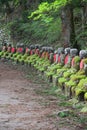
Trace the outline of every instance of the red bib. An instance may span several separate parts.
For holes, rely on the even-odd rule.
[[[19,52],[22,53],[23,49],[24,48],[19,48]]]
[[[12,54],[13,53],[17,50],[13,47],[11,49]]]
[[[83,69],[84,65],[84,59],[82,59],[80,63],[80,69]]]
[[[56,54],[54,54],[53,59],[55,63],[56,61]]]
[[[24,48],[17,48],[17,52],[22,53],[23,49]]]
[[[30,55],[34,54],[33,53],[31,49],[30,51]]]
[[[64,60],[64,61],[65,66],[68,62],[68,60],[69,56],[67,55]]]
[[[39,50],[37,48],[35,51],[35,54],[39,55]]]

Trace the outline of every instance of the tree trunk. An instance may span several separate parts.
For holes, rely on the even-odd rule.
[[[12,9],[10,6],[10,5],[7,1],[5,5],[6,7],[6,12],[8,16],[10,13],[12,13],[13,10]]]
[[[82,13],[82,28],[84,31],[85,27],[85,24],[87,24],[87,3],[83,3],[81,13],[82,11],[81,15]]]
[[[64,47],[67,47],[72,45],[73,46],[75,42],[75,32],[74,27],[73,14],[73,9],[69,6],[67,6],[63,8],[61,13],[62,27],[62,34],[64,42]]]
[[[40,0],[27,0],[27,4],[26,2],[27,6],[27,8],[29,8],[33,7],[34,9],[38,7],[38,3],[40,3]],[[31,5],[35,4],[34,5],[34,6]]]
[[[86,20],[85,19],[87,25],[87,4],[86,2],[85,9],[85,18]]]
[[[26,3],[28,2],[25,0],[21,0],[19,1],[22,11],[23,9],[23,11],[27,9]]]

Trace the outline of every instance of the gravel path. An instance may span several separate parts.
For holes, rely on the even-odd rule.
[[[60,122],[60,118],[58,116],[56,117],[53,115],[57,115],[58,111],[62,110],[61,109],[61,107],[58,107],[57,103],[58,99],[55,97],[51,95],[50,95],[46,97],[42,94],[38,94],[42,91],[37,91],[42,89],[44,81],[42,79],[42,83],[38,83],[37,85],[37,78],[36,80],[33,76],[29,78],[26,78],[26,72],[20,70],[23,70],[16,67],[11,65],[12,64],[7,64],[0,61],[0,130],[84,130],[82,129],[77,129],[74,124],[68,124],[70,123],[69,121],[71,120],[65,118]],[[45,88],[46,86],[48,84],[44,84]],[[60,123],[61,123],[59,127],[59,121]],[[66,123],[64,122],[65,120],[66,122]]]

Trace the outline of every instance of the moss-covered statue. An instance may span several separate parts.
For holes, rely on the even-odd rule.
[[[12,60],[16,62],[19,62],[19,58],[20,60],[22,56],[25,52],[25,49],[24,44],[17,44],[16,49],[16,53],[12,55],[14,56],[11,57],[11,61]]]
[[[53,64],[52,65],[48,67],[47,72],[46,70],[45,74],[47,78],[50,82],[53,82],[53,76],[56,75],[57,77],[56,72],[57,74],[57,69],[60,69],[62,66],[63,64],[62,63],[63,58],[61,61],[61,58],[60,58],[62,54],[62,59],[63,57],[62,52],[65,50],[62,48],[58,48],[58,50],[54,52],[53,59]],[[63,62],[64,62],[64,61],[63,60]]]
[[[80,71],[78,72],[76,76],[77,76],[77,80],[79,81],[78,84],[74,89],[74,93],[76,97],[80,100],[85,100],[83,99],[87,100],[87,77],[86,79],[87,75],[87,50],[81,50],[80,53],[81,60],[80,63]]]
[[[27,65],[31,65],[31,60],[33,56],[35,53],[35,45],[29,45],[31,46],[27,46],[28,52],[26,50],[26,55],[27,55],[25,60],[24,61],[25,64]]]
[[[11,44],[6,45],[8,44],[4,45],[3,47],[4,53],[1,57],[3,58],[7,58],[9,54],[10,52],[11,54]]]
[[[6,59],[8,59],[8,60],[12,58],[12,57],[16,52],[16,47],[14,45],[10,45],[9,47],[8,45],[8,56],[7,54]]]
[[[26,60],[30,54],[30,49],[28,44],[25,48],[25,51],[24,56],[23,54],[19,60],[18,59],[19,63],[24,64]]]
[[[66,49],[61,51],[60,56],[60,61],[61,67],[57,69],[57,71],[53,76],[53,84],[54,86],[58,86],[59,78],[62,77],[63,74],[66,70],[67,72],[67,70],[70,66],[70,48],[66,48]]]
[[[86,77],[85,68],[84,68],[87,55],[87,51],[85,50],[81,50],[79,54],[80,59],[80,61],[78,57],[76,60],[78,61],[79,65],[79,69],[76,73],[71,75],[70,78],[69,82],[65,82],[65,85],[67,89],[67,91],[70,97],[76,97],[80,100],[83,100],[84,98],[84,92],[82,91],[85,91],[81,88],[83,87],[82,83],[83,81]]]
[[[50,63],[51,65],[49,58],[50,58],[50,54],[51,50],[50,52],[49,47],[42,47],[40,51],[40,56],[38,60],[37,60],[35,65],[34,66],[36,69],[37,70],[43,73],[43,72],[47,70],[48,66],[50,66]]]
[[[38,44],[37,43],[34,47],[34,48],[31,49],[33,53],[29,56],[31,57],[28,57],[28,64],[32,65],[33,67],[35,65],[37,60],[39,59],[40,53],[40,47],[42,47]]]
[[[5,56],[7,53],[7,45],[6,41],[3,41],[2,46],[2,51],[0,53],[0,58]]]
[[[66,95],[68,95],[67,90],[69,88],[66,87],[66,83],[69,82],[70,78],[70,76],[74,74],[78,71],[79,67],[80,58],[81,57],[77,56],[78,52],[78,50],[73,48],[74,49],[70,49],[70,63],[69,64],[70,68],[66,69],[63,74],[61,78],[58,79],[59,86],[60,86],[63,91],[64,91]]]

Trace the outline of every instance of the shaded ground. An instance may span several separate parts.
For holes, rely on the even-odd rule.
[[[32,72],[33,69],[22,66],[20,67],[17,65],[13,65],[6,63],[0,62],[0,130],[87,130],[86,118],[85,120],[83,117],[85,117],[80,115],[82,118],[82,121],[79,117],[79,113],[74,113],[67,116],[69,117],[60,117],[58,116],[58,112],[64,109],[68,109],[73,110],[70,105],[65,102],[65,97],[63,96],[58,97],[58,94],[56,97],[55,94],[53,92],[55,88],[51,88],[53,87],[45,82],[43,78],[40,77],[42,76],[38,74],[34,71]]]

